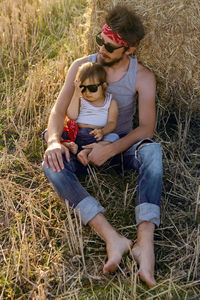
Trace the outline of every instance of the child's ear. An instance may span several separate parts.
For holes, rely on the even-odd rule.
[[[103,93],[105,96],[107,84],[105,81],[102,86]]]
[[[107,84],[105,81],[102,85],[102,90],[105,97]]]

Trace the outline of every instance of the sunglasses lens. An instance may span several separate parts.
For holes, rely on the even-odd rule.
[[[87,87],[82,85],[80,85],[80,88],[82,88],[81,93],[84,93],[85,92]]]
[[[110,53],[112,53],[115,49],[115,48],[108,44],[104,44],[105,49]]]
[[[81,93],[83,93],[87,90],[86,89],[90,90],[88,91],[93,93],[96,92],[97,92],[98,88],[99,85],[91,85],[83,86],[85,85],[80,85],[80,88],[82,88]]]
[[[112,53],[115,49],[115,48],[108,44],[104,43],[104,42],[100,37],[96,36],[96,41],[99,46],[103,46],[104,44],[105,49],[110,53]]]
[[[99,46],[102,46],[104,44],[102,39],[100,37],[96,36],[96,41]]]
[[[89,85],[88,88],[89,91],[93,93],[96,92],[97,92],[98,88],[98,86],[96,85]]]

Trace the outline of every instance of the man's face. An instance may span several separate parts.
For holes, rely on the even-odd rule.
[[[124,47],[114,50],[112,53],[108,52],[104,46],[103,44],[100,48],[99,52],[100,62],[103,66],[112,66],[121,61],[126,54],[125,55],[125,51],[126,51]],[[109,38],[103,33],[101,33],[100,37],[103,39],[104,43],[112,45],[113,47],[117,47],[122,46],[113,41]]]

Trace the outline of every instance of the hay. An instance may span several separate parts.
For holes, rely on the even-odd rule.
[[[140,62],[154,72],[156,76],[158,88],[157,89],[159,100],[162,105],[168,105],[173,103],[177,106],[183,106],[187,109],[198,110],[198,102],[200,95],[200,87],[199,83],[200,79],[200,42],[199,38],[200,18],[200,4],[195,0],[188,1],[184,0],[163,1],[156,0],[152,1],[140,0],[107,1],[91,0],[90,5],[92,8],[91,22],[92,28],[89,33],[90,36],[94,35],[101,27],[101,17],[104,13],[106,9],[112,7],[113,4],[120,3],[130,5],[142,19],[146,30],[146,36],[141,42],[136,54]],[[89,43],[89,51],[95,51],[94,41],[90,38]]]
[[[157,81],[158,119],[157,127],[160,132],[155,134],[155,139],[162,142],[164,171],[163,192],[161,211],[161,226],[155,235],[155,249],[157,265],[157,276],[161,279],[172,277],[173,285],[176,277],[178,283],[183,282],[186,287],[188,280],[196,280],[199,276],[199,227],[197,220],[199,205],[199,198],[198,194],[199,184],[199,147],[200,143],[199,136],[199,111],[198,102],[200,95],[199,81],[200,59],[199,53],[200,43],[198,39],[200,24],[200,6],[194,1],[148,1],[141,0],[137,1],[106,1],[90,0],[91,11],[90,28],[88,32],[88,52],[92,52],[97,50],[93,37],[100,29],[103,22],[103,16],[106,10],[118,2],[125,3],[133,7],[136,13],[142,17],[147,34],[138,47],[136,54],[140,62],[155,73]],[[113,217],[109,215],[116,228],[120,226],[114,221]],[[132,209],[132,202],[129,202],[129,210]],[[187,250],[188,242],[190,246],[190,254]],[[116,216],[120,216],[120,211],[117,211]],[[128,200],[130,197],[130,191],[128,191]],[[135,224],[132,219],[129,224]],[[133,227],[129,234],[133,234]]]
[[[124,257],[117,272],[108,276],[101,274],[106,254],[104,242],[88,227],[82,228],[76,217],[61,203],[50,185],[44,177],[41,168],[41,163],[44,151],[40,136],[47,123],[47,117],[64,81],[65,70],[73,60],[85,54],[83,47],[89,52],[95,49],[93,37],[100,27],[101,17],[105,7],[111,5],[104,1],[91,1],[88,8],[85,0],[50,0],[44,1],[20,0],[12,1],[5,0],[0,2],[1,11],[0,26],[3,31],[0,65],[2,75],[0,118],[0,236],[0,299],[67,299],[71,300],[84,299],[126,300],[135,299],[197,299],[200,293],[200,270],[199,265],[200,227],[197,223],[199,215],[199,193],[200,139],[199,135],[200,125],[198,112],[195,119],[191,111],[187,111],[183,116],[176,111],[173,116],[159,104],[158,111],[158,123],[159,133],[154,136],[163,143],[164,181],[162,201],[162,214],[161,227],[155,232],[156,278],[158,285],[153,289],[147,289],[137,278],[137,265],[128,257]],[[91,169],[89,175],[81,181],[86,189],[105,206],[107,218],[120,233],[135,241],[137,228],[135,224],[134,215],[136,188],[136,176],[132,171],[127,176],[121,177],[112,172],[106,165],[99,170]],[[156,74],[161,89],[163,76],[164,69]],[[89,46],[84,32],[90,24],[88,34]],[[168,78],[169,87],[163,86],[164,91],[172,88]],[[157,67],[148,65],[155,72]],[[160,102],[167,103],[167,97]]]

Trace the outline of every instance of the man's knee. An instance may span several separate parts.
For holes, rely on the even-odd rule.
[[[43,161],[42,166],[42,168],[45,175],[50,182],[52,181],[56,181],[58,176],[59,177],[60,177],[62,173],[62,169],[61,172],[57,172],[52,170],[53,169],[49,167],[49,168],[46,167]]]
[[[151,142],[153,143],[146,142],[142,144],[141,143],[141,147],[139,147],[138,151],[141,161],[142,165],[149,169],[150,172],[151,170],[152,176],[162,175],[162,151],[161,146],[159,143]]]
[[[147,156],[148,158],[152,160],[152,159],[156,158],[156,157],[160,159],[161,157],[162,159],[162,149],[160,143],[158,143],[151,141],[153,142],[145,142],[141,144],[137,147],[138,152],[143,154],[143,156]],[[149,157],[149,156],[151,153],[152,157]]]
[[[43,161],[42,166],[42,168],[45,175],[48,179],[50,178],[54,179],[62,177],[66,172],[73,173],[75,173],[75,168],[74,161],[72,157],[72,155],[70,161],[71,162],[67,162],[63,154],[63,157],[64,169],[63,169],[59,172],[53,171],[51,167],[47,168],[44,163]]]
[[[145,143],[140,144],[137,149],[137,150],[141,149],[144,145],[152,144],[148,142],[143,142]]]
[[[153,140],[152,140],[149,138],[145,139],[144,139],[140,142],[139,143],[137,147],[136,146],[136,150],[142,149],[141,148],[145,145],[146,145],[154,143]]]

